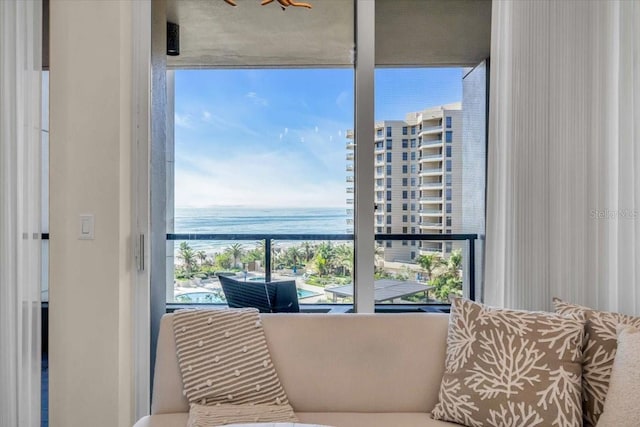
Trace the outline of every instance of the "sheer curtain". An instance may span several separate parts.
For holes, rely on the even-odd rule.
[[[490,113],[490,143],[488,163],[486,280],[485,301],[495,305],[531,309],[550,309],[552,296],[603,309],[640,315],[640,1],[589,1],[506,0],[493,2]]]
[[[2,0],[0,4],[0,257],[0,426],[5,427],[34,427],[40,425],[40,292],[41,260],[40,221],[40,158],[41,20],[41,0]]]

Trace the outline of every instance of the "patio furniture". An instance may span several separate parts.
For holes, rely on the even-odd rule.
[[[296,313],[300,311],[295,281],[266,282],[240,281],[220,274],[218,278],[221,284],[229,307],[234,308],[252,307],[256,308],[263,313],[278,313],[287,312]]]
[[[375,302],[378,303],[389,301],[421,293],[427,294],[434,287],[411,281],[407,281],[388,279],[375,280],[374,287],[375,285],[374,296]],[[325,291],[333,294],[333,302],[336,302],[338,297],[342,298],[349,297],[353,297],[354,293],[352,284],[340,286],[329,288],[325,288]]]

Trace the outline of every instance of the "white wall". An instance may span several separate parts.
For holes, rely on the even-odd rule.
[[[131,109],[131,3],[122,1],[84,1],[52,0],[50,6],[50,314],[49,320],[50,425],[54,427],[90,426],[95,427],[131,426],[132,422],[131,275]],[[95,240],[79,240],[79,214],[95,214]]]

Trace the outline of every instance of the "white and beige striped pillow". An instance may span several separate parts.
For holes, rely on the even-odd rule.
[[[245,418],[235,418],[233,422],[253,422],[257,417],[266,421],[297,421],[273,364],[268,349],[258,310],[251,308],[239,309],[205,310],[180,310],[175,312],[173,322],[179,367],[182,374],[184,393],[193,409],[195,404],[210,406],[220,405],[220,411],[226,410],[222,406],[234,405],[233,410],[239,416],[246,414]],[[213,409],[206,413],[216,413]],[[277,415],[277,419],[270,418]]]

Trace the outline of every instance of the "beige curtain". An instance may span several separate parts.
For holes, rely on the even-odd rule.
[[[0,5],[0,384],[0,425],[4,427],[35,427],[40,425],[40,288],[41,284],[40,193],[41,165],[40,161],[41,57],[41,0],[1,0]]]
[[[602,309],[640,315],[640,1],[573,0],[561,1],[531,0],[493,1],[489,150],[488,161],[487,237],[485,301],[495,305],[531,309],[550,309],[552,296]]]

